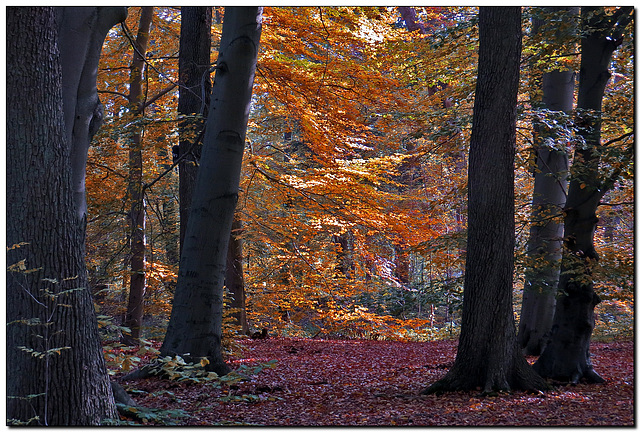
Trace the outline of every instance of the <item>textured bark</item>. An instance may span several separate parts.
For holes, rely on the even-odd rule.
[[[211,90],[210,72],[211,54],[211,28],[212,14],[211,7],[181,7],[181,16],[179,70],[179,77],[181,85],[179,90],[178,111],[180,115],[190,116],[179,124],[179,155],[188,154],[179,164],[180,233],[180,250],[183,245],[197,172],[197,164],[200,157],[202,144],[196,141],[204,126],[204,120],[207,116]]]
[[[605,381],[593,370],[589,350],[591,336],[595,322],[593,309],[601,301],[594,289],[592,270],[599,258],[594,245],[594,235],[598,220],[596,213],[600,200],[613,184],[612,178],[603,179],[599,171],[600,158],[599,154],[602,121],[601,112],[605,87],[610,76],[608,69],[613,52],[620,43],[625,27],[632,21],[633,7],[621,7],[614,15],[606,16],[603,7],[582,7],[585,29],[581,44],[581,59],[576,121],[578,134],[585,143],[576,147],[568,195],[564,211],[565,236],[560,279],[558,287],[559,294],[549,343],[533,367],[543,376],[558,380],[576,382],[583,378],[588,382],[600,382]]]
[[[127,344],[138,344],[140,339],[144,309],[144,301],[146,277],[145,272],[145,218],[142,147],[143,142],[142,133],[142,127],[133,123],[133,130],[129,138],[129,160],[128,197],[130,205],[129,219],[130,237],[130,276],[129,295],[124,325],[131,329],[131,334],[123,336],[123,342]],[[153,18],[153,7],[142,7],[141,14],[130,71],[129,92],[128,98],[130,112],[134,118],[140,119],[144,113],[143,73],[144,65],[144,57],[148,48],[149,33]]]
[[[7,396],[7,418],[42,425],[98,425],[102,419],[116,416],[115,405],[104,361],[91,295],[87,287],[87,275],[84,260],[84,228],[78,222],[78,207],[72,157],[75,151],[66,133],[63,90],[63,71],[57,39],[56,12],[54,8],[30,7],[8,7],[7,12],[7,168],[7,246],[26,243],[7,252]]]
[[[238,195],[242,160],[261,29],[262,7],[226,7],[225,17],[202,154],[181,257],[178,279],[169,326],[161,351],[163,355],[190,354],[192,358],[208,357],[210,369],[219,373],[227,373],[230,369],[224,362],[221,352],[223,293],[227,252],[233,218]]]
[[[481,389],[485,393],[514,389],[542,389],[547,385],[529,366],[517,345],[512,300],[515,234],[514,215],[514,156],[516,113],[521,46],[521,13],[519,7],[481,7],[479,17],[480,46],[473,122],[470,143],[468,182],[468,234],[461,331],[455,362],[444,378],[428,387],[424,393],[437,393],[448,391]]]
[[[519,343],[526,355],[539,355],[546,344],[552,323],[555,306],[555,299],[560,272],[563,230],[562,212],[566,199],[568,167],[567,143],[561,142],[557,132],[545,126],[543,122],[534,120],[534,146],[537,164],[535,173],[530,234],[528,245],[529,266],[525,272],[525,280],[518,336]],[[573,111],[574,74],[573,70],[555,70],[542,75],[542,99],[539,103],[539,108],[568,115]],[[567,35],[548,29],[545,42],[560,49]],[[544,7],[546,13],[554,13],[568,12],[567,19],[571,18],[569,14],[577,15],[579,8],[555,7]],[[534,20],[534,31],[538,31],[543,24],[540,20]],[[550,122],[554,121],[554,113],[544,113]]]
[[[243,243],[241,238],[239,237],[242,232],[242,221],[235,216],[232,225],[232,229],[227,254],[227,258],[225,280],[225,285],[232,298],[229,306],[237,311],[232,314],[236,321],[236,325],[240,327],[241,334],[249,335],[249,329],[246,314],[246,298],[243,269]]]

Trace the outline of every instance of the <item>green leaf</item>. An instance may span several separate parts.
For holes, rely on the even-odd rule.
[[[18,320],[7,323],[7,325],[14,324],[23,324],[29,326],[34,326],[41,325],[42,323],[40,319],[40,318],[35,317],[35,318],[24,319],[22,320]]]

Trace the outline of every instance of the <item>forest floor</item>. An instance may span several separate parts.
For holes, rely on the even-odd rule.
[[[458,392],[435,396],[419,395],[420,391],[443,376],[454,360],[457,341],[403,342],[356,340],[321,340],[272,338],[264,340],[244,340],[242,357],[228,362],[231,367],[251,366],[277,359],[276,368],[265,368],[246,381],[218,388],[206,383],[194,384],[151,378],[125,383],[137,390],[133,398],[142,406],[170,410],[180,408],[190,415],[177,420],[180,425],[352,426],[598,426],[634,426],[634,341],[592,342],[592,360],[596,371],[608,381],[602,385],[564,385],[539,395],[516,391],[491,397],[479,397],[476,392]]]

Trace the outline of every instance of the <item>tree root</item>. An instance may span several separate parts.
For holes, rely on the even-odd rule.
[[[121,379],[125,381],[133,380],[142,379],[161,376],[161,374],[155,373],[153,372],[153,368],[157,364],[151,363],[133,371],[123,376]]]
[[[119,404],[130,406],[138,406],[138,404],[134,401],[120,384],[114,381],[111,381],[111,386],[115,402]]]

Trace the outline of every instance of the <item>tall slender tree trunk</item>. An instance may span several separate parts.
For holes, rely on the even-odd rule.
[[[129,163],[128,196],[130,203],[129,223],[130,229],[130,274],[129,297],[124,324],[131,329],[131,334],[123,337],[124,342],[130,344],[138,344],[140,339],[144,310],[144,300],[146,279],[145,272],[145,215],[142,148],[143,140],[143,127],[134,121],[129,146]],[[143,76],[144,68],[144,56],[147,50],[150,30],[153,18],[153,7],[142,7],[138,31],[135,43],[132,63],[130,67],[129,98],[130,111],[134,119],[140,120],[144,111]]]
[[[515,234],[514,209],[514,160],[516,113],[521,47],[521,12],[519,7],[481,7],[479,15],[479,58],[473,121],[470,145],[468,182],[468,234],[461,331],[455,362],[444,378],[428,387],[424,393],[438,393],[446,391],[483,389],[484,393],[501,390],[546,388],[546,383],[531,368],[518,348],[512,303]]]
[[[240,236],[242,232],[242,223],[236,212],[232,225],[232,229],[227,253],[227,257],[225,279],[225,284],[228,291],[232,298],[229,306],[236,311],[232,312],[237,325],[241,330],[241,334],[249,335],[249,329],[246,314],[246,297],[243,268],[243,244]]]
[[[563,142],[557,131],[546,126],[542,121],[534,120],[534,147],[536,154],[536,167],[532,203],[531,226],[527,252],[529,265],[525,273],[525,280],[518,336],[518,340],[526,355],[539,355],[545,346],[552,324],[562,252],[563,225],[562,210],[566,201],[568,166],[567,143]],[[574,70],[555,70],[542,75],[542,98],[539,108],[559,113],[559,117],[553,113],[543,114],[550,123],[555,122],[560,125],[568,123],[565,118],[573,112]],[[551,35],[546,41],[559,49],[567,35],[548,29]],[[554,7],[544,7],[544,13],[556,13],[568,11],[567,18],[578,14],[578,8]],[[538,31],[543,24],[540,19],[534,19],[534,31]]]
[[[179,77],[181,85],[179,89],[178,113],[188,117],[181,121],[179,127],[179,155],[186,155],[179,164],[180,235],[180,251],[183,245],[195,183],[202,145],[198,140],[208,113],[211,89],[210,73],[211,53],[211,35],[212,13],[211,7],[181,7],[180,49],[179,62]]]
[[[226,7],[218,60],[203,148],[181,258],[178,279],[169,326],[161,351],[163,355],[190,354],[191,358],[207,357],[209,361],[208,368],[219,373],[227,373],[229,368],[223,360],[221,351],[223,292],[227,251],[238,193],[247,126],[261,30],[262,7]]]
[[[337,246],[337,257],[336,270],[337,274],[349,280],[354,278],[355,269],[354,254],[354,236],[352,231],[348,230],[340,234],[335,234],[332,236],[332,240]]]
[[[599,258],[593,242],[598,219],[595,214],[601,198],[613,185],[615,177],[603,177],[599,170],[601,146],[602,102],[606,85],[610,75],[608,69],[613,53],[622,40],[622,34],[633,18],[633,7],[621,7],[612,15],[606,15],[604,7],[582,7],[582,14],[585,33],[581,41],[581,59],[576,120],[578,135],[584,142],[576,146],[568,195],[564,210],[564,247],[555,314],[549,343],[534,366],[535,370],[544,377],[575,382],[584,379],[589,382],[600,382],[604,381],[593,369],[589,353],[591,336],[595,322],[594,308],[601,301],[594,289],[592,270]]]
[[[75,168],[81,163],[71,157],[79,150],[69,138],[65,116],[71,99],[63,96],[66,91],[78,92],[79,88],[64,87],[63,71],[73,70],[74,61],[60,55],[55,9],[47,7],[9,7],[7,11],[7,178],[7,356],[7,420],[39,425],[98,425],[102,419],[117,416],[104,360],[84,261],[84,225],[77,222],[84,219]],[[125,15],[123,9],[104,11],[93,9],[94,18],[104,12],[111,16],[105,21],[89,23],[76,37],[105,32]],[[86,57],[80,56],[75,68],[84,69]],[[61,62],[68,62],[63,70]]]

